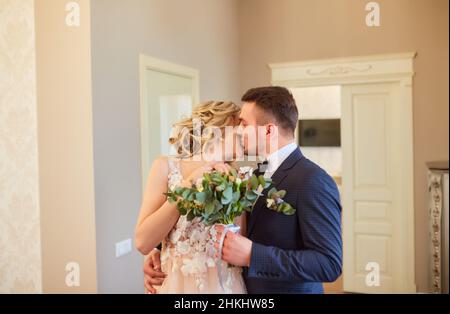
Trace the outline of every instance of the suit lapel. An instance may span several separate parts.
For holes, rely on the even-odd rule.
[[[247,236],[250,237],[256,223],[257,218],[262,210],[266,207],[265,204],[266,196],[269,190],[273,187],[278,187],[290,172],[288,170],[292,168],[303,156],[298,146],[279,167],[272,176],[272,185],[268,188],[263,191],[263,196],[259,197],[255,204],[251,213],[247,216],[248,226],[248,232]]]

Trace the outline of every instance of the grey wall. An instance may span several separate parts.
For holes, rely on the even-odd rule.
[[[99,293],[139,293],[143,292],[142,258],[136,250],[118,259],[114,255],[116,242],[133,236],[141,198],[139,99],[139,78],[138,55],[143,53],[200,70],[200,96],[201,100],[212,99],[239,100],[239,53],[237,0],[96,0],[91,2],[93,102],[95,187],[98,289]]]

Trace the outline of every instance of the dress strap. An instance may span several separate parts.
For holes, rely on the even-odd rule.
[[[172,189],[181,184],[182,178],[180,164],[180,159],[176,157],[172,156],[168,156],[168,165],[169,169],[168,178],[169,188]]]
[[[168,156],[168,158],[169,174],[170,174],[174,172],[180,172],[180,159],[176,157],[172,156]]]

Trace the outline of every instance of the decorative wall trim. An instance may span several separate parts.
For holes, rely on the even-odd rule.
[[[444,246],[449,244],[443,243],[443,232],[444,232],[442,224],[443,220],[444,194],[444,189],[443,185],[444,175],[447,171],[433,169],[428,171],[428,181],[429,203],[429,219],[430,253],[430,266],[431,288],[431,293],[444,293],[442,280],[443,276],[443,264],[444,258],[443,256]]]
[[[375,82],[397,81],[401,78],[411,77],[414,75],[413,68],[413,60],[417,53],[411,52],[412,53],[393,54],[345,58],[339,58],[298,62],[284,63],[277,63],[269,64],[272,74],[272,85],[283,85],[287,84],[297,86],[326,85],[332,85],[336,83],[336,79],[339,79],[339,84],[352,84],[361,80]]]
[[[372,65],[368,65],[364,68],[359,69],[349,66],[338,66],[326,68],[327,69],[318,72],[314,72],[310,69],[307,70],[307,74],[313,76],[321,75],[325,74],[332,75],[340,75],[347,74],[353,72],[357,72],[361,73],[366,72],[372,69]]]
[[[430,205],[429,211],[430,219],[431,254],[432,258],[431,262],[432,284],[432,293],[441,293],[441,223],[442,201],[442,175],[430,172],[428,174],[429,181]]]

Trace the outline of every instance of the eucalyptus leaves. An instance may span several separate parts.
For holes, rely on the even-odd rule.
[[[186,215],[189,222],[198,216],[206,225],[221,224],[229,225],[234,223],[235,218],[241,216],[244,211],[251,212],[254,204],[263,191],[271,186],[272,180],[261,175],[259,176],[252,174],[252,170],[248,168],[242,168],[238,173],[234,168],[227,174],[216,171],[206,174],[189,188],[183,187],[178,187],[164,194],[168,197],[169,202],[176,202],[179,211],[181,215]],[[287,215],[291,215],[296,211],[288,204],[281,200],[287,192],[283,191],[278,191],[274,188],[270,190],[268,201],[272,200],[274,202],[272,207],[267,207]]]
[[[290,204],[286,203],[283,199],[286,195],[286,191],[282,190],[278,191],[276,188],[272,188],[268,193],[268,196],[266,200],[267,208],[274,210],[274,211],[282,213],[286,215],[293,215],[296,211]]]
[[[177,203],[177,207],[181,215],[186,215],[189,221],[199,216],[207,225],[220,224],[233,224],[236,217],[238,217],[245,211],[250,212],[254,204],[263,191],[271,185],[272,181],[261,176],[258,177],[249,171],[237,171],[233,169],[227,174],[216,171],[209,173],[205,173],[203,177],[190,188],[177,187],[173,190],[166,193],[169,201]]]

